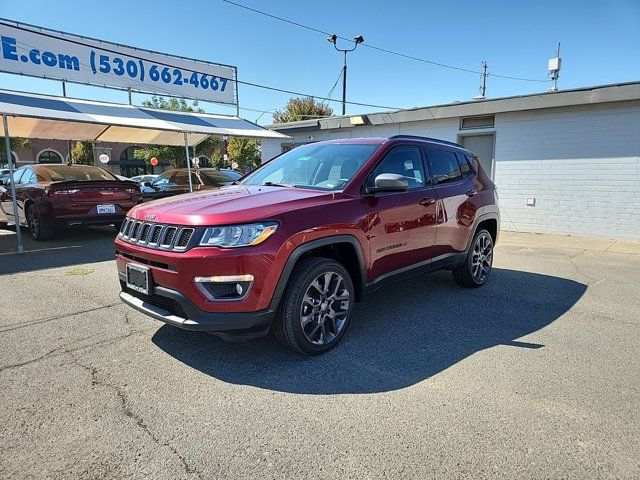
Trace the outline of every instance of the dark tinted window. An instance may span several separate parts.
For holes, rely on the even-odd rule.
[[[217,171],[197,171],[191,173],[196,175],[200,180],[201,184],[207,185],[220,186],[227,185],[235,181],[224,173]]]
[[[458,181],[458,180],[462,179],[462,172],[455,153],[451,151],[436,149],[426,148],[425,151],[427,158],[431,179],[435,184],[439,184]]]
[[[117,179],[114,175],[103,169],[91,166],[79,166],[57,165],[37,166],[37,173],[39,177],[47,178],[51,181],[116,181]]]
[[[374,186],[375,178],[379,175],[385,173],[390,173],[404,176],[409,185],[409,189],[419,188],[424,186],[425,178],[424,168],[419,148],[411,146],[404,146],[393,149],[372,172],[368,182],[368,186]]]
[[[458,159],[460,166],[461,171],[464,177],[466,177],[472,173],[471,162],[466,156],[459,153],[457,153]]]

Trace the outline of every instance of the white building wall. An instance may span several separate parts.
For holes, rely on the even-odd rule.
[[[640,101],[625,102],[496,114],[494,128],[479,130],[478,134],[495,132],[495,178],[500,199],[502,228],[508,230],[640,240]],[[457,142],[459,134],[473,134],[473,130],[459,131],[460,118],[452,118],[379,126],[369,126],[291,133],[296,144],[339,138],[368,137],[376,136],[385,137],[400,134],[422,135]],[[527,197],[536,199],[533,206],[527,206]],[[278,143],[275,154],[280,153],[282,141]]]
[[[607,237],[640,240],[640,105],[636,103],[501,114],[496,115],[495,177],[501,205],[502,229],[544,233]],[[536,199],[533,206],[527,206],[527,197]]]

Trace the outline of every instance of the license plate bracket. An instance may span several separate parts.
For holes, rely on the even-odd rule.
[[[149,296],[151,289],[151,274],[149,268],[141,265],[133,264],[126,264],[126,281],[127,287],[133,290]]]
[[[115,214],[116,212],[115,205],[113,204],[98,204],[97,207],[97,213],[100,214]]]

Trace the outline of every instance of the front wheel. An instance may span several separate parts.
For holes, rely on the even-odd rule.
[[[28,230],[34,240],[41,241],[51,239],[53,236],[53,229],[47,225],[40,214],[36,205],[32,204],[27,208],[26,217]]]
[[[348,327],[352,314],[354,303],[354,289],[352,281],[346,269],[339,263],[330,259],[318,257],[305,258],[296,266],[280,304],[274,324],[274,332],[276,337],[282,344],[299,353],[310,356],[322,354],[337,345]]]
[[[465,287],[472,288],[476,288],[485,284],[488,279],[492,267],[493,253],[493,240],[488,230],[481,229],[476,232],[464,263],[458,267],[453,271],[453,275],[456,282]]]

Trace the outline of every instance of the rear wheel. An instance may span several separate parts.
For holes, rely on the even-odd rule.
[[[318,257],[302,259],[292,274],[286,291],[281,301],[274,324],[274,332],[276,337],[282,344],[299,353],[310,356],[322,354],[337,345],[348,327],[352,314],[354,302],[354,289],[352,281],[346,269],[339,263],[330,259]]]
[[[53,229],[44,221],[35,204],[31,204],[27,209],[26,217],[28,230],[34,240],[41,241],[47,240],[53,238]]]
[[[474,236],[472,243],[464,263],[458,267],[453,271],[453,275],[456,282],[465,287],[472,288],[476,288],[482,286],[487,281],[492,268],[493,252],[493,240],[489,232],[484,229],[479,229]]]

